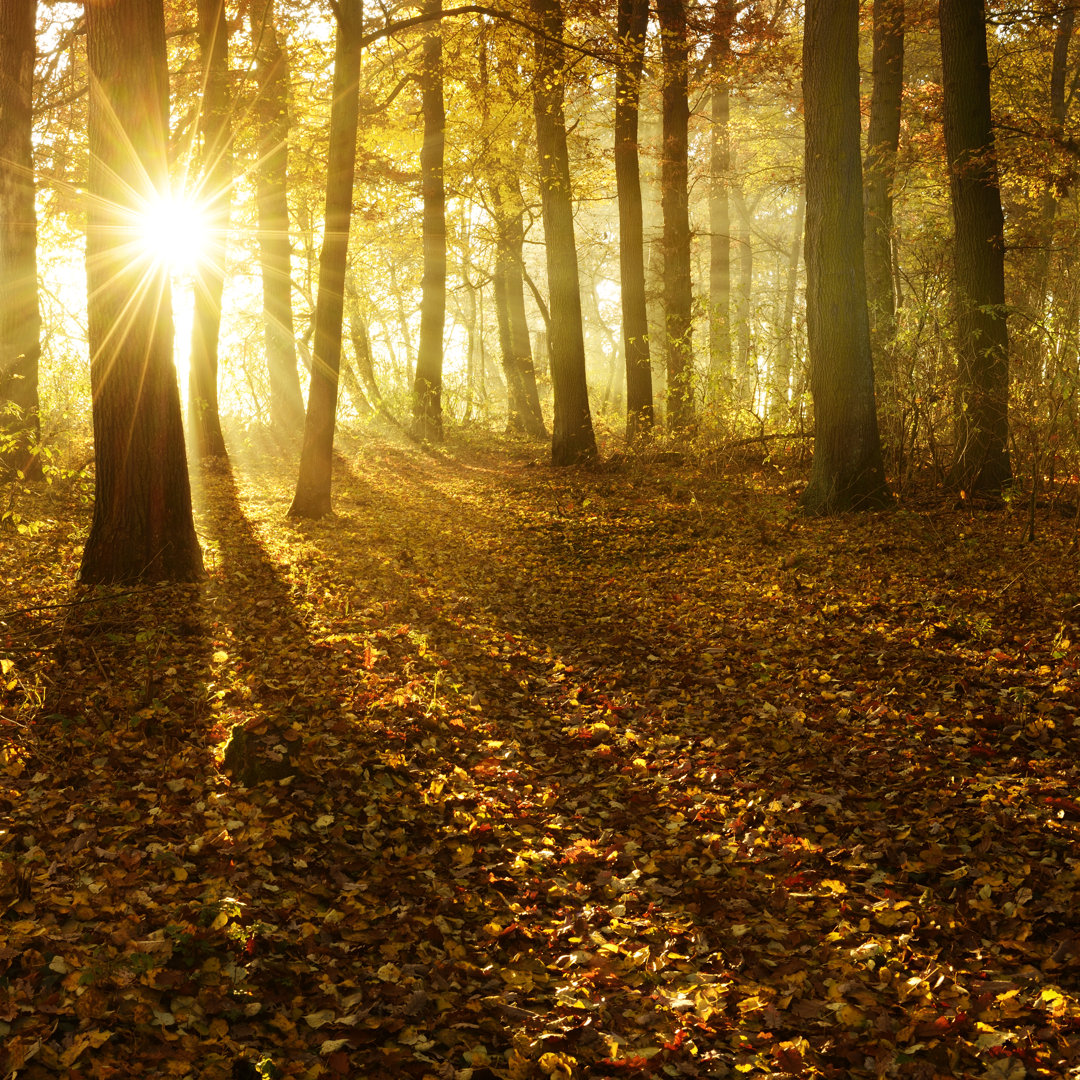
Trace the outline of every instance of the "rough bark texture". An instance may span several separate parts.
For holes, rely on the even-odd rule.
[[[323,245],[319,262],[319,279],[316,305],[313,362],[298,481],[289,516],[321,518],[331,511],[332,460],[342,340],[345,283],[358,127],[360,48],[362,28],[362,0],[339,0],[332,95]]]
[[[808,512],[825,513],[882,506],[890,500],[884,474],[876,414],[863,257],[862,187],[860,152],[858,41],[858,0],[807,0],[803,52],[803,79],[805,118],[807,327],[816,428],[811,480],[800,501]]]
[[[872,89],[864,172],[864,221],[867,294],[873,352],[880,374],[884,353],[894,334],[895,308],[892,267],[893,186],[900,130],[904,56],[904,0],[873,0],[873,56]]]
[[[201,187],[208,219],[209,241],[195,276],[195,302],[189,370],[188,426],[194,452],[199,459],[227,456],[220,423],[218,401],[218,353],[226,264],[232,176],[231,105],[228,78],[228,30],[225,0],[197,0],[200,51],[203,67],[203,97],[199,123],[201,169]]]
[[[691,256],[688,199],[688,45],[685,1],[681,0],[656,0],[661,32],[663,74],[662,87],[663,138],[661,180],[663,219],[665,330],[665,350],[667,373],[667,415],[669,427],[675,431],[688,429],[694,418],[693,384]]]
[[[710,150],[709,205],[710,257],[709,296],[709,363],[710,381],[716,387],[727,381],[731,370],[731,321],[730,276],[731,248],[729,195],[731,160],[730,137],[730,71],[732,60],[731,38],[734,13],[732,0],[715,0],[709,58],[714,81],[710,104]]]
[[[646,299],[642,198],[638,149],[639,103],[645,40],[649,13],[648,0],[618,0],[618,39],[622,52],[616,72],[614,136],[614,154],[620,229],[620,281],[627,396],[627,439],[631,441],[652,428],[654,417],[652,378]]]
[[[595,460],[597,453],[588,396],[570,177],[563,106],[565,71],[562,45],[563,19],[560,0],[531,0],[535,19],[546,36],[535,38],[536,64],[533,94],[551,316],[550,355],[554,405],[551,461],[557,466],[568,465]]]
[[[1005,304],[1003,223],[990,104],[990,81],[983,0],[941,0],[939,7],[942,52],[944,128],[955,230],[955,297],[957,308],[958,389],[956,419],[957,449],[950,480],[966,492],[995,495],[1010,478],[1008,442],[1009,363]]]
[[[418,437],[435,441],[441,440],[443,432],[442,408],[443,342],[446,302],[446,233],[443,167],[445,135],[442,64],[442,33],[438,17],[442,0],[425,0],[423,11],[434,19],[424,39],[421,64],[421,88],[424,135],[420,158],[423,211],[422,235],[424,263],[419,344],[413,391],[413,430]]]
[[[179,392],[172,356],[173,328],[167,271],[159,262],[131,257],[136,243],[132,221],[138,202],[168,192],[168,85],[162,0],[126,0],[121,4],[89,4],[86,9],[87,51],[91,71],[87,243],[88,306],[96,477],[93,519],[79,574],[82,582],[99,583],[151,580],[194,581],[204,576],[201,553],[193,524]]]
[[[32,99],[34,75],[36,0],[4,0],[0,5],[0,284],[0,473],[21,471],[29,479],[41,478],[41,462],[34,452],[39,436],[38,366],[40,350],[40,317],[37,288],[35,191],[32,140]]]
[[[291,253],[287,191],[289,70],[287,57],[276,32],[273,0],[250,0],[249,19],[255,50],[255,70],[258,87],[254,110],[257,138],[257,163],[255,172],[266,345],[271,404],[271,423],[279,430],[291,433],[300,431],[305,417],[297,363],[291,291]]]

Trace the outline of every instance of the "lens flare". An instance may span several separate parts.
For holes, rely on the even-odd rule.
[[[205,211],[196,201],[180,194],[153,199],[141,212],[138,226],[141,244],[147,256],[170,269],[173,273],[189,274],[195,271],[206,254],[209,228]]]

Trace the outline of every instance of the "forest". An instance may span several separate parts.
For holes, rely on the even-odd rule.
[[[1004,1080],[1080,1077],[1080,184],[1080,0],[368,0],[0,0],[0,1077],[499,1080],[739,1076]]]

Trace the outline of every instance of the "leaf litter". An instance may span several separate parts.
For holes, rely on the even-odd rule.
[[[0,552],[6,600],[0,623],[0,1077],[407,1077],[467,1080],[593,1077],[1069,1077],[1080,1067],[1077,732],[1080,641],[1074,524],[1047,513],[1035,545],[1007,512],[977,513],[930,504],[825,522],[796,517],[783,474],[630,463],[593,472],[552,470],[514,449],[461,444],[435,453],[374,439],[355,443],[335,476],[335,516],[319,523],[287,521],[290,469],[254,454],[195,477],[209,579],[203,586],[91,591],[71,587],[89,508],[81,490],[39,497],[46,525]]]

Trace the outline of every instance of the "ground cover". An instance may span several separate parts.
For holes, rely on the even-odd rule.
[[[77,478],[21,500],[29,535],[0,534],[0,1076],[560,1078],[637,1076],[1066,1077],[1080,1069],[1080,938],[1077,919],[1080,605],[1074,516],[1044,509],[1032,544],[1020,513],[978,511],[927,498],[887,513],[815,521],[794,514],[795,470],[626,460],[599,470],[551,470],[528,448],[457,443],[433,452],[375,437],[347,445],[335,482],[336,517],[311,524],[286,520],[294,466],[235,443],[233,472],[213,467],[195,477],[209,580],[199,587],[82,591],[72,585],[89,516],[87,490]]]

